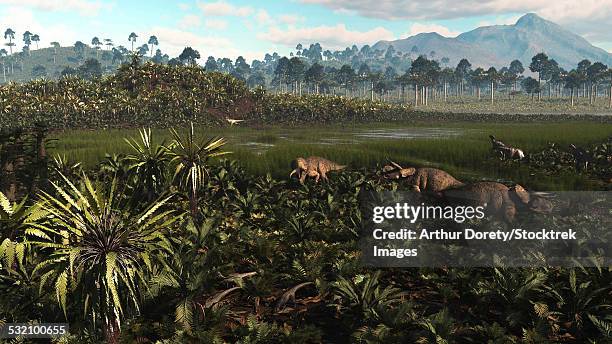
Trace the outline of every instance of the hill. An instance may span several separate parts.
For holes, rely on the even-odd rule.
[[[485,67],[493,65],[499,67],[509,64],[512,60],[517,59],[527,65],[530,61],[532,56],[540,52],[544,52],[557,61],[559,65],[567,69],[575,67],[578,62],[584,59],[612,64],[612,55],[604,50],[594,46],[582,37],[550,21],[544,19],[535,14],[525,14],[514,25],[498,25],[481,27],[462,34],[454,38],[446,38],[434,33],[421,34],[394,41],[381,41],[372,46],[376,49],[386,49],[390,44],[397,50],[409,53],[414,45],[418,48],[419,53],[428,54],[433,50],[437,57],[448,57],[452,66],[462,58],[467,58],[473,65]]]

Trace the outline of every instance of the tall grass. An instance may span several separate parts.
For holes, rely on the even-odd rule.
[[[586,122],[493,124],[489,123],[465,123],[405,123],[358,125],[350,127],[337,127],[333,126],[292,128],[275,127],[259,128],[236,127],[228,128],[199,128],[198,133],[201,137],[222,136],[228,139],[227,150],[234,152],[230,158],[239,160],[248,172],[256,174],[269,173],[278,178],[286,177],[290,169],[290,162],[298,156],[319,155],[347,165],[352,169],[371,169],[378,164],[392,160],[404,165],[430,166],[442,168],[466,180],[510,180],[540,189],[574,189],[591,188],[590,182],[583,176],[574,173],[555,177],[532,175],[526,166],[502,163],[491,157],[488,134],[492,134],[509,144],[522,148],[527,152],[542,149],[552,142],[566,148],[569,144],[586,145],[601,141],[612,135],[612,125]],[[93,167],[107,154],[127,153],[131,150],[122,138],[137,135],[137,130],[82,131],[78,130],[54,133],[56,140],[54,152],[66,155],[70,159],[83,162],[86,167]],[[359,137],[354,134],[370,130],[398,129],[411,128],[415,130],[435,128],[453,130],[456,136],[437,138],[393,139],[375,139]],[[168,130],[153,130],[154,139],[158,142],[171,140]]]

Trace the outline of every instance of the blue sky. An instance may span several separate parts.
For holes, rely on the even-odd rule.
[[[352,45],[372,44],[381,39],[396,39],[422,32],[437,32],[445,36],[453,36],[482,25],[511,24],[524,13],[535,12],[568,28],[608,51],[612,51],[612,35],[609,29],[609,20],[612,16],[612,0],[555,1],[529,0],[464,0],[460,2],[453,0],[292,0],[288,1],[200,0],[174,2],[156,0],[152,1],[50,0],[0,0],[0,29],[13,28],[20,37],[25,30],[40,34],[42,47],[49,46],[50,41],[57,41],[64,45],[72,45],[77,39],[89,44],[94,36],[113,39],[115,45],[131,46],[126,37],[133,31],[140,35],[137,44],[144,44],[150,35],[157,35],[161,50],[175,57],[185,45],[191,45],[204,56],[226,56],[233,58],[242,55],[250,61],[255,58],[261,59],[266,52],[289,53],[298,42],[306,45],[319,41],[325,49],[337,49]]]

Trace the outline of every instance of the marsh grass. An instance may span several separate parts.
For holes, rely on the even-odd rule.
[[[392,160],[404,165],[430,166],[444,169],[464,180],[497,180],[518,182],[530,187],[545,190],[588,189],[596,187],[582,175],[570,173],[555,176],[533,175],[528,167],[515,163],[504,163],[492,158],[488,135],[492,134],[509,144],[519,147],[528,152],[546,148],[551,141],[565,148],[571,143],[583,145],[599,142],[612,135],[612,125],[587,122],[494,124],[488,123],[424,123],[399,123],[346,126],[318,126],[288,128],[280,127],[254,128],[241,127],[223,128],[201,128],[197,129],[199,137],[223,136],[229,140],[226,149],[232,152],[231,158],[239,160],[248,172],[260,175],[268,173],[277,178],[286,178],[290,169],[290,162],[298,156],[320,155],[346,165],[355,170],[371,170],[377,165]],[[78,130],[54,133],[53,137],[58,139],[54,145],[53,152],[63,154],[73,161],[82,161],[86,167],[93,167],[107,154],[130,153],[130,148],[122,138],[137,135],[138,130],[116,130],[86,131]],[[358,137],[356,133],[372,131],[405,129],[417,131],[427,128],[444,129],[453,134],[445,137],[404,139],[406,138],[386,139]],[[155,142],[170,141],[169,130],[153,130]]]

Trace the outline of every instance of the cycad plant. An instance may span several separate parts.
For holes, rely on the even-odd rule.
[[[133,154],[129,154],[124,158],[128,165],[128,171],[131,175],[134,181],[134,194],[139,196],[140,201],[144,196],[146,201],[150,201],[160,194],[165,186],[167,165],[170,160],[170,155],[163,142],[159,145],[154,145],[153,143],[150,129],[143,129],[139,131],[140,137],[140,141],[134,138],[124,139],[130,145],[133,150]]]
[[[116,192],[116,181],[111,182],[110,187],[94,185],[85,175],[81,187],[77,187],[62,175],[67,187],[63,188],[52,182],[57,197],[42,192],[39,205],[48,213],[48,223],[40,227],[48,237],[33,243],[48,255],[36,266],[36,270],[43,273],[40,286],[42,290],[48,281],[52,281],[57,299],[67,317],[68,294],[74,294],[74,299],[83,302],[77,309],[83,311],[83,318],[91,314],[93,323],[103,322],[105,336],[109,342],[115,342],[119,332],[121,320],[126,313],[138,313],[142,288],[147,286],[148,272],[155,266],[159,266],[172,251],[171,244],[164,234],[168,227],[179,217],[171,210],[162,210],[171,197],[167,197],[148,205],[143,213],[137,214],[125,206],[124,197]]]
[[[194,132],[193,121],[190,125],[188,134],[186,138],[181,137],[175,129],[170,129],[174,139],[172,144],[169,148],[173,157],[171,161],[175,167],[173,180],[182,191],[188,193],[191,214],[195,219],[197,212],[197,196],[198,192],[205,183],[208,174],[207,165],[210,158],[221,156],[230,153],[221,150],[226,143],[225,139],[215,137],[205,141],[198,142]]]

